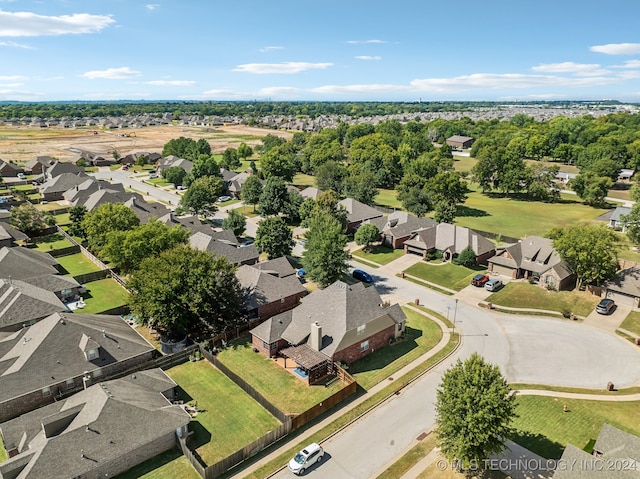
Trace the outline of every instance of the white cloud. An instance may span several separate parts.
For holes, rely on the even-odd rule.
[[[37,101],[41,99],[44,94],[30,91],[7,89],[0,89],[0,100],[6,100],[29,101]]]
[[[408,91],[412,89],[408,86],[385,84],[357,84],[355,85],[328,85],[310,89],[311,92],[329,94],[346,94],[369,93],[382,93],[404,91]]]
[[[355,56],[354,58],[361,60],[368,61],[378,61],[382,59],[382,57],[380,56],[369,56],[364,55],[360,56]]]
[[[620,43],[616,44],[610,44],[591,46],[590,49],[592,52],[596,52],[611,55],[629,55],[640,54],[640,43]]]
[[[30,46],[25,44],[21,44],[16,42],[10,41],[0,41],[0,46],[12,47],[17,48],[29,49],[33,49],[34,48]]]
[[[146,7],[148,10],[152,11],[156,9],[161,6],[158,4],[147,4]]]
[[[0,81],[19,81],[26,80],[26,77],[18,75],[4,76],[0,75]]]
[[[264,47],[259,49],[259,51],[264,53],[268,53],[273,51],[282,50],[285,48],[281,46],[266,46]]]
[[[90,79],[128,79],[142,75],[140,71],[133,70],[128,67],[122,67],[120,68],[109,68],[105,70],[97,71],[88,71],[80,76]]]
[[[233,71],[243,72],[255,74],[293,74],[315,69],[325,69],[334,65],[331,63],[320,63],[298,62],[284,62],[277,64],[246,64],[238,65]]]
[[[350,44],[381,44],[388,43],[387,41],[376,39],[373,39],[369,40],[348,40],[347,43]]]
[[[70,34],[78,34],[98,32],[116,21],[111,16],[101,15],[81,14],[77,14],[57,16],[48,16],[40,15],[30,12],[8,12],[0,10],[0,36],[9,37],[36,36],[46,36]]]
[[[636,79],[640,78],[640,71],[624,71],[617,74],[619,78],[627,80],[632,79]]]
[[[537,72],[554,73],[571,73],[582,76],[592,76],[608,74],[610,70],[602,69],[600,64],[583,64],[572,62],[561,62],[563,63],[542,64],[538,66],[532,67],[532,70]]]
[[[92,93],[88,93],[82,96],[80,99],[95,100],[137,100],[147,98],[149,97],[149,92],[94,92]]]
[[[191,86],[196,84],[196,81],[182,80],[156,80],[144,82],[145,84],[157,86]]]
[[[631,69],[640,68],[640,60],[628,60],[622,65],[613,66],[612,68],[627,68]]]
[[[10,83],[4,84],[0,83],[0,88],[15,88],[25,85],[22,83]]]
[[[259,96],[276,97],[280,98],[285,97],[297,96],[301,91],[299,88],[291,87],[266,87],[259,90],[258,94]]]

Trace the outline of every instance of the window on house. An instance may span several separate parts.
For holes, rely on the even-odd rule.
[[[398,331],[402,331],[402,323],[398,323],[397,325],[397,329]]]
[[[98,350],[96,349],[92,349],[87,351],[87,360],[90,361],[94,360],[98,358]]]
[[[96,378],[102,376],[102,372],[101,368],[99,368],[93,371],[93,377]]]
[[[51,391],[50,387],[46,387],[42,389],[42,393],[43,397],[49,397],[51,395]]]
[[[364,334],[366,330],[366,325],[360,325],[362,326],[358,326],[357,331],[357,335],[359,336]]]
[[[369,348],[369,341],[367,340],[361,343],[361,352],[367,351]]]
[[[267,350],[270,349],[270,344],[264,341],[263,342],[263,349]]]
[[[74,379],[68,379],[66,382],[66,388],[69,389],[73,388],[75,386],[75,382]]]

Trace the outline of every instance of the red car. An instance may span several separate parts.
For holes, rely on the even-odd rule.
[[[477,274],[472,278],[471,283],[473,285],[477,287],[483,287],[489,279],[489,276],[485,274]]]

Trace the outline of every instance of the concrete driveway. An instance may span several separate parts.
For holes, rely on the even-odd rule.
[[[608,315],[603,315],[596,312],[595,309],[585,318],[584,323],[590,326],[612,332],[616,330],[633,309],[631,306],[617,303],[613,312]]]

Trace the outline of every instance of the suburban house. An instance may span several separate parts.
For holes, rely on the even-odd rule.
[[[155,349],[131,327],[118,316],[77,314],[73,313],[54,313],[32,325],[15,332],[0,335],[0,421],[5,421],[57,400],[66,395],[116,373],[124,371],[146,363],[154,357]]]
[[[633,178],[635,174],[635,170],[633,169],[621,169],[619,173],[618,174],[618,181],[629,181]]]
[[[0,424],[0,431],[9,459],[0,464],[0,477],[25,479],[46,477],[51,479],[113,477],[176,446],[176,437],[186,437],[191,417],[182,406],[172,404],[173,392],[176,385],[160,368],[133,373],[125,377],[93,385],[66,399],[59,401]]]
[[[516,243],[499,248],[495,256],[489,259],[489,271],[516,279],[523,278],[527,279],[531,278],[543,287],[557,290],[570,289],[575,285],[576,275],[572,272],[567,263],[563,261],[555,250],[550,239],[534,236],[529,236]]]
[[[572,179],[579,175],[576,173],[572,173],[559,171],[555,176],[555,180],[563,184],[566,184]]]
[[[227,192],[238,197],[240,197],[242,190],[243,185],[250,175],[246,172],[236,173],[232,178],[225,182]]]
[[[0,159],[0,177],[17,177],[18,173],[23,172],[22,168],[12,163]]]
[[[617,304],[629,306],[637,309],[640,299],[640,267],[637,266],[619,271],[614,278],[608,281],[603,285],[602,292],[602,297],[613,299]]]
[[[85,173],[82,172],[78,173],[63,173],[51,179],[46,180],[43,184],[38,187],[43,196],[42,200],[49,201],[54,201],[63,200],[64,198],[63,194],[67,191],[86,182],[89,177]]]
[[[307,187],[300,191],[300,195],[305,199],[310,198],[314,200],[317,200],[318,196],[324,191],[317,189],[319,188],[311,187]]]
[[[404,252],[421,255],[425,259],[429,253],[438,251],[442,253],[444,261],[449,261],[456,257],[469,246],[473,250],[476,256],[476,264],[485,264],[490,257],[494,255],[495,251],[495,245],[486,238],[477,232],[468,228],[445,223],[441,223],[429,228],[420,230],[412,234],[410,238],[404,242]]]
[[[38,321],[54,313],[67,311],[67,307],[55,293],[20,280],[8,279],[0,279],[0,334],[17,331]]]
[[[239,244],[232,230],[225,230],[218,232],[211,231],[211,233],[197,232],[190,236],[189,243],[192,248],[208,252],[218,256],[224,256],[235,266],[256,264],[259,258],[259,253],[254,245],[242,246]]]
[[[0,219],[0,248],[5,247],[10,247],[15,246],[15,241],[26,241],[30,238],[28,236],[12,226],[7,222],[2,222]]]
[[[155,164],[163,156],[159,153],[141,152],[137,152],[135,153],[130,153],[125,156],[121,157],[118,161],[118,163],[131,165],[135,163],[140,158],[144,158],[147,163],[151,164]]]
[[[464,136],[458,135],[454,135],[446,139],[446,144],[455,149],[467,149],[471,147],[475,141],[475,139],[471,137]]]
[[[65,162],[55,161],[52,165],[46,166],[45,164],[44,172],[44,176],[45,180],[51,180],[63,174],[84,174],[84,169],[75,165],[75,164],[69,162]]]
[[[49,274],[58,274],[59,263],[49,254],[22,247],[4,247],[0,249],[0,278],[16,279],[20,280]]]
[[[124,193],[124,186],[121,184],[113,184],[104,180],[97,180],[92,177],[86,177],[86,179],[81,183],[64,192],[62,196],[64,201],[74,206],[82,204],[86,201],[89,196],[98,191],[102,190],[107,191]]]
[[[140,194],[133,192],[122,192],[111,190],[99,189],[101,190],[96,191],[88,196],[79,200],[76,204],[78,206],[84,206],[88,212],[92,211],[99,206],[108,203],[112,204],[125,203],[133,198],[143,199]]]
[[[346,198],[338,202],[347,212],[347,232],[353,232],[364,222],[374,218],[378,218],[383,216],[382,212],[372,207],[351,198]]]
[[[557,467],[552,479],[630,479],[639,477],[638,470],[635,465],[640,461],[640,438],[604,423],[593,447],[593,453],[589,454],[583,450],[570,444],[567,445],[558,464],[562,464],[566,467]]]
[[[376,218],[366,221],[375,225],[381,233],[381,243],[394,249],[403,248],[404,242],[410,238],[412,233],[421,230],[435,226],[436,222],[429,218],[420,218],[406,212],[401,211],[397,211],[385,216]]]
[[[265,319],[293,308],[298,305],[299,301],[307,294],[307,290],[296,276],[296,272],[285,256],[275,259],[251,265],[242,265],[237,269],[236,274],[242,289],[242,304],[243,310],[248,319]]]
[[[621,218],[631,213],[631,207],[617,206],[609,218],[608,226],[615,229],[620,229],[624,233],[626,230],[627,223]]]
[[[34,175],[40,175],[44,173],[45,168],[50,166],[54,164],[56,160],[49,156],[39,156],[34,159],[29,161],[25,165],[25,170],[30,173]]]
[[[359,282],[351,285],[338,281],[323,289],[315,291],[301,300],[300,305],[293,309],[277,315],[269,319],[250,331],[254,348],[269,357],[282,356],[293,360],[307,377],[310,383],[315,383],[330,372],[332,363],[336,361],[351,363],[392,342],[402,334],[405,328],[406,316],[398,304],[390,305],[383,303],[376,289]]]
[[[162,172],[172,167],[179,167],[185,170],[186,173],[190,173],[192,169],[193,165],[192,161],[186,159],[180,158],[174,155],[168,155],[170,156],[160,158],[156,161],[156,165],[159,172]]]

